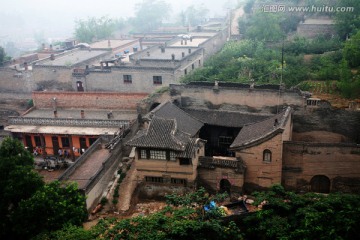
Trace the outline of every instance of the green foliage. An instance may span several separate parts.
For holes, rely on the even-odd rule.
[[[110,37],[115,30],[116,29],[120,26],[119,23],[120,20],[115,20],[104,16],[99,18],[94,17],[90,17],[89,16],[87,20],[83,20],[81,19],[76,21],[75,24],[75,38],[81,42],[91,43],[92,42],[97,40],[106,39]]]
[[[6,56],[7,58],[4,48],[0,46],[0,67],[3,66],[4,62],[7,60]]]
[[[304,37],[300,37],[298,36],[294,38],[294,40],[285,44],[284,49],[286,53],[290,53],[298,55],[301,54],[320,54],[331,51],[336,51],[342,48],[342,43],[340,39],[336,37],[331,38],[323,35],[320,35],[314,39],[309,39]]]
[[[247,27],[245,34],[246,37],[250,39],[264,41],[278,41],[282,39],[284,35],[284,34],[280,26],[281,20],[281,16],[278,14],[273,14],[271,13],[265,14],[262,12],[256,12],[249,20],[249,27]]]
[[[338,35],[344,39],[349,36],[356,34],[356,32],[360,30],[360,1],[356,0],[340,0],[342,1],[337,1],[336,7],[353,7],[353,11],[347,12],[337,12],[335,16],[335,19]]]
[[[360,66],[360,29],[358,32],[347,41],[345,42],[344,53],[343,51],[344,57],[348,62],[350,67],[356,67]]]
[[[162,21],[166,19],[169,15],[171,8],[169,4],[164,1],[160,0],[144,0],[140,3],[137,3],[135,9],[135,17],[130,20],[136,31],[142,32],[146,32],[151,31],[156,29],[162,25]]]
[[[62,186],[59,181],[55,181],[47,184],[36,192],[29,198],[20,202],[12,217],[13,228],[17,235],[25,238],[36,235],[36,234],[47,231],[54,231],[62,228],[64,224],[81,225],[87,218],[87,213],[85,201],[85,197],[78,190],[76,183],[67,183]]]
[[[62,229],[51,232],[44,232],[40,234],[33,238],[31,239],[34,240],[92,240],[96,238],[96,232],[94,231],[88,231],[86,230],[82,227],[66,224]]]
[[[245,218],[243,224],[247,226],[243,228],[247,239],[356,239],[360,230],[360,195],[334,194],[329,194],[328,196],[310,193],[303,195],[298,195],[294,193],[285,191],[281,185],[275,185],[267,192],[255,193],[256,201],[255,205],[266,200],[263,210],[257,212]]]
[[[187,26],[191,25],[192,26],[196,26],[202,24],[207,15],[209,11],[203,4],[195,6],[195,5],[188,6],[185,10],[180,13],[180,18],[183,26]]]

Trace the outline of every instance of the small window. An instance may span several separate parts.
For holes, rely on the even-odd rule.
[[[132,83],[132,75],[123,75],[123,79],[124,83]]]
[[[198,63],[200,67],[201,65],[201,60],[198,60]]]
[[[187,182],[186,179],[171,178],[171,184],[175,184],[187,186],[186,185]]]
[[[67,137],[61,137],[62,147],[70,147],[70,145],[69,138]]]
[[[162,76],[153,76],[153,84],[156,85],[162,85]]]
[[[192,70],[196,69],[195,68],[195,65],[193,63],[192,65]]]
[[[180,165],[190,165],[190,159],[188,158],[181,158],[180,161]]]
[[[170,151],[170,160],[172,161],[176,161],[176,152],[172,151]]]
[[[161,177],[156,177],[146,176],[145,179],[146,182],[159,183],[163,183],[164,181],[165,180]]]
[[[187,75],[187,69],[185,69],[184,72],[185,75]]]
[[[150,150],[150,159],[153,159],[166,160],[166,151],[156,150]]]
[[[263,162],[268,162],[268,163],[272,161],[272,154],[270,150],[266,149],[265,149],[263,153]]]
[[[147,151],[143,149],[141,149],[140,152],[140,159],[147,159]]]
[[[41,146],[41,141],[40,136],[34,136],[35,144],[35,146]]]

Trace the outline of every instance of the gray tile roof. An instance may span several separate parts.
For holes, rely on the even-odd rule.
[[[269,117],[269,116],[244,113],[228,111],[209,110],[191,109],[184,109],[188,114],[205,123],[211,125],[229,127],[243,127],[244,125],[251,124],[255,122],[263,121],[265,119]]]
[[[177,128],[177,124],[176,120],[172,119],[166,119],[157,117],[153,117],[147,129],[142,130],[137,133],[134,138],[127,142],[127,145],[135,147],[151,148],[158,149],[165,149],[184,152],[189,151],[190,146],[193,142],[191,140],[191,136],[181,131]]]
[[[200,121],[190,115],[181,109],[170,102],[166,102],[162,104],[161,104],[149,113],[146,117],[150,119],[154,116],[159,117],[166,119],[175,119],[177,124],[178,129],[183,132],[190,134],[191,136],[195,136],[199,131],[203,125],[203,122]]]
[[[252,124],[244,126],[239,133],[232,144],[231,143],[230,149],[240,149],[245,148],[256,145],[274,136],[278,133],[283,131],[291,113],[291,107],[288,107],[286,110],[278,114],[268,118],[266,120]]]

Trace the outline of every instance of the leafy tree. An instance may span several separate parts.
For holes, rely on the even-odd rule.
[[[117,28],[121,27],[121,20],[117,20],[111,19],[105,16],[98,18],[93,17],[89,17],[86,21],[81,19],[76,21],[75,24],[75,38],[81,42],[85,42],[90,43],[97,40],[109,38]]]
[[[281,15],[277,14],[268,13],[264,14],[263,12],[257,12],[250,18],[249,22],[250,26],[247,28],[246,33],[246,37],[252,39],[256,40],[273,41],[278,41],[283,38],[284,34],[280,26],[281,20]]]
[[[357,239],[360,229],[360,195],[338,194],[330,194],[327,196],[318,194],[310,193],[303,195],[299,195],[292,192],[286,192],[281,185],[274,185],[270,191],[255,193],[256,200],[255,204],[262,202],[266,203],[261,210],[245,218],[243,222],[245,235],[245,239]]]
[[[165,20],[169,15],[171,8],[169,4],[164,1],[160,0],[144,0],[140,3],[136,4],[135,11],[135,17],[132,19],[130,21],[135,28],[136,31],[145,32],[154,30],[161,26],[163,20]]]
[[[352,36],[349,40],[345,42],[344,52],[344,57],[348,62],[350,67],[356,67],[360,66],[360,30],[355,34],[357,35]]]
[[[68,183],[63,186],[57,180],[46,185],[41,189],[36,192],[33,196],[20,202],[12,217],[13,227],[18,236],[25,237],[33,236],[44,231],[51,231],[61,229],[64,224],[81,225],[83,221],[85,221],[87,217],[87,212],[85,204],[85,197],[78,190],[76,183]]]
[[[10,217],[16,209],[20,201],[28,198],[44,185],[41,177],[37,173],[33,171],[33,164],[34,162],[33,157],[30,152],[26,150],[20,141],[10,138],[5,138],[0,147],[0,217],[0,238],[11,235],[11,226]]]
[[[201,5],[197,5],[199,6],[192,5],[186,8],[186,10],[180,13],[180,18],[182,19],[184,27],[189,25],[194,26],[199,25],[204,22],[204,20],[206,17],[209,11],[203,4]]]
[[[337,12],[335,18],[336,25],[337,29],[339,35],[344,39],[349,36],[353,35],[358,31],[360,30],[360,1],[356,0],[340,0],[342,1],[337,1],[336,7],[353,7],[353,11],[349,12]]]
[[[6,54],[4,48],[0,46],[0,66],[2,66],[5,60]]]

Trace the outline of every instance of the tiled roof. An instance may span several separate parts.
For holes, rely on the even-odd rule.
[[[161,149],[166,149],[183,152],[187,150],[189,144],[191,143],[189,135],[177,129],[177,124],[176,120],[172,119],[166,119],[157,117],[153,117],[147,129],[139,131],[134,138],[130,140],[127,144],[128,145],[136,147],[150,148]]]
[[[150,120],[153,116],[160,117],[166,119],[175,119],[177,124],[178,129],[183,132],[190,134],[191,136],[195,136],[204,124],[202,122],[196,119],[181,109],[170,102],[165,102],[157,107],[149,113],[146,117],[150,118]]]
[[[211,125],[229,127],[242,127],[245,125],[261,121],[269,117],[268,116],[243,113],[238,112],[226,111],[209,110],[189,109],[184,109],[188,114],[205,123]]]
[[[266,120],[252,124],[244,126],[239,133],[230,147],[232,149],[236,149],[249,147],[257,144],[262,142],[278,133],[283,131],[291,113],[291,107],[288,107],[286,110],[278,114],[268,118]]]

